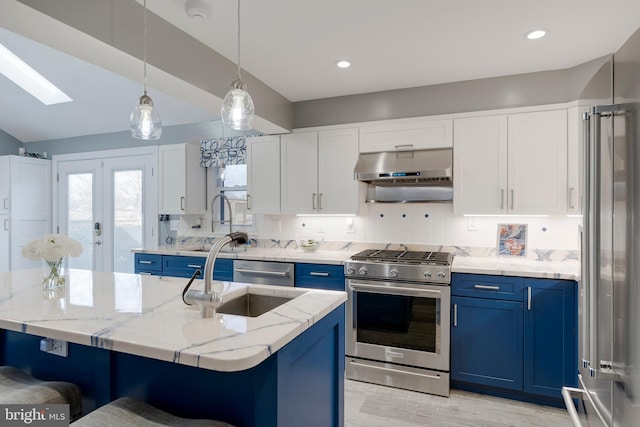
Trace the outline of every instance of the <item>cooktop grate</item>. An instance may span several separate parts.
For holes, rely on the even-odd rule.
[[[351,257],[352,260],[361,261],[383,262],[417,264],[450,265],[452,260],[452,253],[444,252],[414,251],[370,249],[359,252]]]

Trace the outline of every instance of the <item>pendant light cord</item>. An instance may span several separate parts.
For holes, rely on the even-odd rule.
[[[240,33],[241,35],[240,26],[240,0],[238,0],[237,3],[237,42],[237,63],[238,67],[237,74],[238,80],[241,80],[240,54]]]
[[[147,38],[147,13],[146,0],[144,0],[143,4],[144,8],[144,15],[143,22],[144,20],[143,41],[143,75],[144,75],[143,79],[143,83],[144,95],[147,95],[147,48],[146,44]]]

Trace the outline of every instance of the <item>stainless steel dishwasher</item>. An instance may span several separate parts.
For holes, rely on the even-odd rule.
[[[295,269],[293,263],[258,261],[234,260],[233,282],[238,282],[282,286],[294,287],[294,273]]]

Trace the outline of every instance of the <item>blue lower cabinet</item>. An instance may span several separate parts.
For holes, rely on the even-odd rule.
[[[332,290],[345,291],[345,277],[343,265],[332,265],[303,263],[295,263],[295,286],[311,288]]]
[[[452,277],[451,373],[452,387],[511,398],[563,407],[561,392],[563,386],[577,386],[577,285],[575,281],[561,280],[520,278],[456,273]]]
[[[451,331],[451,379],[515,390],[521,390],[523,386],[523,302],[461,297],[452,297],[453,315]]]
[[[561,397],[561,390],[563,386],[577,386],[577,348],[576,313],[577,287],[574,282],[560,280],[526,279],[524,283],[527,299],[531,296],[524,317],[524,391],[530,393],[557,398]]]
[[[135,253],[135,274],[147,274],[189,278],[196,270],[200,270],[203,275],[206,257],[196,257],[172,255],[167,255]],[[233,260],[220,258],[215,261],[213,276],[214,280],[233,281]]]

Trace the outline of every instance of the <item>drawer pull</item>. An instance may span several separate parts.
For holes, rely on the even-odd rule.
[[[316,276],[325,277],[329,277],[329,273],[327,272],[309,272],[310,276]]]
[[[150,264],[154,263],[151,261],[145,260],[141,260],[140,259],[139,264]]]
[[[143,275],[152,275],[152,273],[148,272],[141,272],[138,274]]]
[[[486,290],[492,290],[496,291],[500,289],[499,286],[481,285],[476,284],[474,287],[475,289]]]
[[[202,265],[188,264],[187,267],[192,268],[196,268],[200,269],[204,267],[200,266]]]

